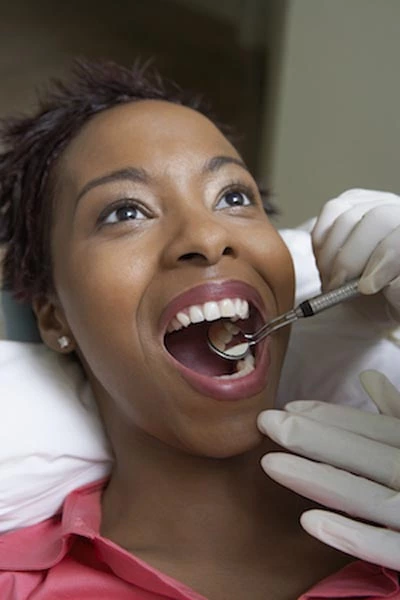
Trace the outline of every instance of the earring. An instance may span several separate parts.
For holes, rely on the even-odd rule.
[[[60,336],[57,341],[61,350],[62,350],[66,349],[69,345],[70,344],[70,340],[67,336],[63,335],[64,336]]]

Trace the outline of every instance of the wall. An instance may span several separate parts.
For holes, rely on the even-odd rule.
[[[276,97],[272,119],[270,101],[267,97],[262,157],[260,171],[269,174],[269,183],[284,214],[279,221],[280,226],[295,225],[317,212],[324,201],[350,187],[362,187],[391,190],[400,193],[400,85],[399,68],[400,46],[400,2],[396,0],[291,0],[287,6],[281,70],[274,82],[278,89],[271,90]]]
[[[263,48],[254,40],[250,44],[250,32],[257,31],[257,39],[265,40],[265,33],[260,37],[266,20],[261,17],[265,10],[264,0],[232,0],[212,4],[207,0],[119,0],[118,9],[100,0],[70,0],[54,9],[52,0],[40,0],[28,4],[22,0],[15,0],[0,9],[0,80],[3,84],[0,96],[0,117],[16,111],[29,109],[36,97],[36,91],[53,75],[62,76],[74,56],[110,58],[129,65],[138,56],[145,58],[152,57],[162,73],[179,82],[183,87],[208,98],[220,120],[233,125],[238,134],[238,146],[251,168],[256,169],[260,144],[260,124],[263,110],[262,101],[262,81],[265,70]]]
[[[111,56],[116,60],[126,61],[131,54],[132,36],[127,17],[127,8],[128,0],[121,1],[119,11],[93,0],[73,0],[55,5],[51,0],[38,0],[34,2],[24,2],[24,0],[15,0],[11,2],[1,2],[0,13],[0,73],[1,83],[0,106],[0,117],[12,112],[28,110],[35,101],[36,93],[47,81],[49,77],[62,75],[70,66],[72,56],[103,57]]]
[[[187,8],[191,7],[203,13],[229,21],[234,25],[240,29],[241,40],[244,45],[265,44],[265,37],[266,23],[270,9],[270,3],[274,4],[278,0],[175,0],[178,4]]]
[[[234,24],[238,21],[242,12],[243,6],[245,0],[176,0],[179,5],[187,7],[190,6],[200,11],[217,16],[221,18],[231,20]],[[251,4],[255,0],[250,0]]]

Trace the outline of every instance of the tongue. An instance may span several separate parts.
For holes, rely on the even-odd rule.
[[[168,334],[165,339],[165,345],[169,353],[178,361],[188,368],[198,373],[210,376],[219,376],[236,372],[236,362],[232,361],[228,361],[219,357],[209,349],[207,341],[207,332],[210,325],[204,322],[199,324],[190,326],[179,331]]]

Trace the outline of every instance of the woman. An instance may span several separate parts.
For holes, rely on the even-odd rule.
[[[293,301],[293,270],[289,252],[270,222],[254,180],[236,150],[213,122],[174,91],[169,91],[158,81],[151,82],[142,72],[110,65],[80,67],[70,88],[60,86],[35,117],[9,125],[9,149],[3,157],[2,211],[7,249],[4,265],[5,282],[19,298],[32,302],[43,341],[55,351],[76,354],[92,386],[116,460],[110,479],[70,494],[61,516],[4,537],[0,546],[0,593],[7,600],[63,598],[175,599],[236,599],[337,597],[339,587],[354,596],[354,584],[348,570],[319,587],[317,582],[347,564],[348,558],[308,537],[299,527],[296,519],[310,504],[275,484],[260,469],[259,458],[276,446],[256,429],[257,414],[273,405],[288,338],[287,329],[259,345],[253,357],[233,366],[209,353],[205,339],[209,321],[228,317],[237,326],[250,329],[291,308]],[[372,596],[395,588],[395,575],[376,569]]]

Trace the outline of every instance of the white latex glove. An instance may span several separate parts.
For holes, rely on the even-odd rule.
[[[391,317],[400,323],[400,196],[387,192],[358,189],[352,189],[327,202],[320,213],[312,233],[313,248],[324,289],[333,289],[347,281],[361,276],[359,288],[362,293],[369,295],[382,290],[387,301]]]
[[[269,453],[262,458],[261,464],[266,473],[274,480],[297,493],[330,508],[377,525],[368,524],[334,513],[318,509],[307,511],[301,517],[301,524],[306,531],[327,545],[369,562],[400,571],[400,394],[382,374],[375,371],[366,371],[360,377],[364,387],[379,407],[385,409],[386,415],[369,413],[343,405],[333,405],[311,401],[298,401],[287,404],[284,411],[270,410],[261,413],[258,420],[259,429],[280,445],[311,460],[286,453]]]

